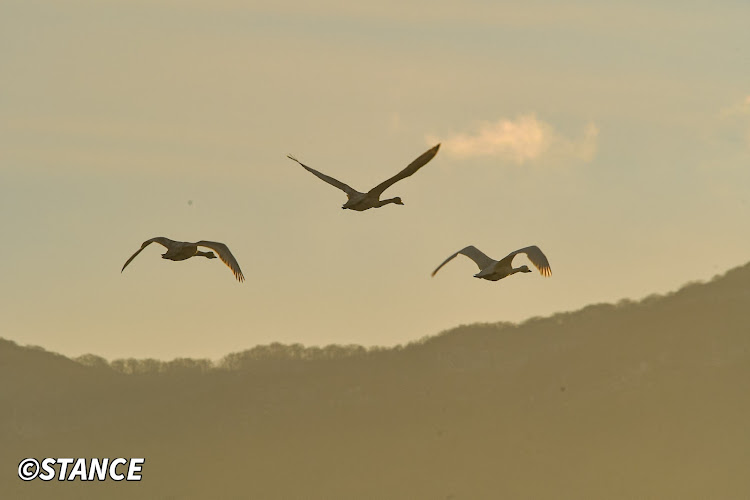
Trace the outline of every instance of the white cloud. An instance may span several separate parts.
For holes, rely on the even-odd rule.
[[[595,124],[590,123],[586,126],[582,138],[575,140],[564,137],[549,124],[540,120],[533,113],[519,116],[514,120],[502,118],[495,122],[481,122],[474,133],[460,133],[443,139],[433,136],[426,137],[428,145],[442,141],[442,148],[446,153],[461,157],[490,156],[500,158],[520,164],[536,160],[541,157],[574,158],[589,162],[596,153],[597,139],[599,131]]]
[[[714,126],[714,134],[726,140],[743,142],[746,146],[750,147],[750,95],[749,95],[729,106],[722,108],[719,113],[719,119]]]
[[[729,117],[744,116],[750,116],[750,95],[747,95],[741,102],[737,102],[730,106],[723,108],[720,113],[721,117],[725,118]]]

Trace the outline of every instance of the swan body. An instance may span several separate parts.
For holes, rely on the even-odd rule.
[[[551,269],[548,260],[542,251],[536,246],[528,246],[512,252],[499,261],[495,261],[473,246],[467,246],[449,257],[432,272],[433,277],[444,265],[460,254],[465,255],[476,263],[480,271],[474,277],[492,281],[496,281],[519,272],[528,273],[533,272],[525,265],[518,268],[513,268],[512,263],[513,258],[520,253],[524,253],[543,276],[547,277],[551,276]]]
[[[345,192],[347,196],[347,201],[341,208],[359,211],[363,211],[372,208],[378,208],[391,203],[400,205],[404,205],[400,197],[381,200],[380,197],[386,189],[398,181],[410,176],[426,164],[437,154],[440,144],[438,144],[422,154],[399,173],[376,186],[366,193],[360,192],[346,184],[336,179],[305,165],[292,155],[287,155],[288,158],[298,163],[309,172],[331,185]]]
[[[180,261],[188,259],[195,256],[201,256],[210,259],[214,259],[218,257],[213,252],[197,250],[199,246],[209,248],[217,253],[219,258],[229,267],[238,281],[243,282],[245,278],[244,277],[238,263],[227,246],[222,243],[203,240],[195,243],[175,241],[164,237],[156,237],[143,242],[140,249],[135,252],[126,262],[122,268],[121,273],[137,255],[150,244],[155,242],[164,246],[167,250],[161,258],[176,261]]]

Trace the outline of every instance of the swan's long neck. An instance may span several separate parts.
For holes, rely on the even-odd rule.
[[[208,258],[214,258],[214,256],[213,252],[207,251],[197,251],[196,254],[196,256],[202,256]]]
[[[396,197],[394,198],[382,200],[378,200],[377,207],[381,207],[388,204],[392,203],[394,204],[403,205],[403,202],[402,202],[400,197]]]

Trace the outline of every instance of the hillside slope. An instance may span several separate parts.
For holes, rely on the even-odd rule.
[[[204,361],[179,360],[169,363],[138,359],[109,364],[91,356],[84,364],[40,350],[0,340],[0,491],[9,492],[8,498],[466,498],[611,498],[750,498],[750,264],[703,284],[691,284],[673,294],[614,305],[599,305],[522,323],[465,325],[401,348],[369,350],[355,347],[307,348],[274,344],[227,356],[217,368]],[[17,462],[26,457],[146,457],[142,483],[24,483],[16,477]]]

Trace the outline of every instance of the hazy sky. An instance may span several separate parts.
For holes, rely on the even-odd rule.
[[[522,2],[382,1],[368,5],[333,1],[67,1],[3,0],[0,6],[0,219],[5,252],[0,260],[0,336],[71,355],[90,352],[109,357],[216,357],[267,342],[390,344],[407,342],[464,323],[520,319],[673,289],[688,281],[707,278],[750,259],[750,5],[746,1]],[[346,196],[284,157],[288,154],[363,191],[391,176],[439,140],[444,145],[431,164],[385,192],[385,197],[401,196],[406,204],[359,213],[340,209]],[[537,243],[549,257],[553,274],[548,280],[535,272],[494,283],[472,278],[476,265],[461,256],[430,279],[430,272],[450,254],[471,243],[497,259],[520,247]],[[240,285],[219,260],[163,261],[161,247],[149,247],[121,274],[122,263],[147,239],[160,235],[183,241],[214,240],[228,243],[248,280]]]

